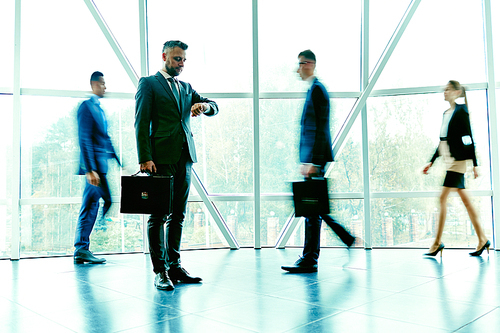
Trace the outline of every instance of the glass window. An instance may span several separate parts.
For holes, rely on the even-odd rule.
[[[8,203],[7,199],[11,199],[12,197],[10,189],[11,189],[13,179],[9,176],[12,175],[12,155],[13,121],[12,117],[13,103],[13,99],[11,95],[0,95],[0,110],[3,110],[3,120],[0,124],[0,131],[1,135],[0,146],[0,216],[0,257],[10,257],[11,253],[11,225],[12,221],[11,217],[10,206],[7,206]]]
[[[191,118],[191,126],[195,141],[198,161],[194,167],[202,182],[209,193],[253,193],[253,120],[252,99],[214,99],[219,107],[219,114],[212,117],[205,117]]]
[[[100,71],[104,73],[108,91],[135,92],[135,87],[123,68],[89,10],[83,1],[72,2],[61,0],[53,0],[50,4],[50,10],[47,10],[47,3],[34,0],[24,0],[22,5],[21,62],[21,88],[30,88],[76,90],[90,91],[90,77],[93,71]]]
[[[289,181],[303,179],[299,172],[299,151],[300,121],[304,103],[303,99],[274,99],[260,101],[260,131],[261,193],[291,193]],[[333,140],[338,133],[353,105],[353,99],[331,99],[330,129]],[[358,144],[347,141],[358,148],[340,154],[348,155],[360,153],[360,138]],[[360,129],[359,125],[354,125],[352,132],[356,133],[352,137],[361,138],[360,133],[355,128]],[[361,185],[356,182],[356,186]]]
[[[181,250],[188,249],[216,248],[223,247],[228,247],[228,244],[203,203],[201,202],[189,202],[188,205],[183,230],[181,246]]]
[[[74,251],[74,244],[75,230],[81,205],[77,204],[62,205],[54,204],[35,205],[23,206],[21,210],[21,257],[25,257],[53,255],[71,255]],[[119,206],[114,203],[104,219],[99,214],[90,239],[90,250],[94,252],[117,253],[142,251],[143,236],[142,231],[142,215],[129,215],[119,214]]]
[[[361,117],[359,114],[357,119],[354,123],[345,141],[345,143],[339,155],[335,157],[335,162],[330,165],[330,174],[327,174],[329,181],[329,188],[330,194],[337,192],[363,192],[363,173],[362,148]]]
[[[465,83],[485,82],[485,74],[482,9],[481,2],[462,0],[445,0],[441,1],[422,1],[389,60],[375,87],[377,89],[426,86],[431,85],[440,85],[452,79]],[[380,38],[386,39],[381,33]],[[391,6],[386,11],[391,12]]]
[[[80,196],[83,188],[80,177],[76,175],[79,161],[79,152],[76,113],[79,103],[84,99],[52,97],[21,96],[22,107],[21,118],[21,198],[69,197]]]
[[[369,64],[370,72],[372,72],[393,34],[400,21],[408,7],[411,1],[409,0],[369,0]],[[422,3],[418,6],[421,7]]]
[[[303,50],[310,49],[315,53],[317,60],[317,75],[322,78],[329,91],[342,91],[359,90],[360,32],[360,1],[323,1],[315,0],[306,2],[294,0],[285,2],[281,1],[259,1],[259,60],[260,90],[264,92],[285,91],[301,91],[301,84],[297,77],[298,55]]]
[[[140,57],[140,36],[138,5],[137,1],[103,0],[94,0],[95,4],[118,43],[128,59],[134,68],[135,72],[140,76],[141,72]]]
[[[185,15],[169,15],[170,12],[177,10],[177,5],[169,2],[154,0],[148,0],[149,63],[150,74],[154,74],[163,66],[162,57],[163,44],[169,40],[181,40],[189,46],[186,56],[187,60],[180,79],[192,84],[194,89],[200,92],[252,92],[252,38],[251,1],[216,0],[212,1],[198,0],[187,0],[182,2],[182,7],[190,9]]]
[[[254,245],[254,201],[215,201],[214,204],[224,219],[229,229],[232,233],[240,246],[246,247]],[[227,243],[217,227],[210,216],[210,220],[213,225],[213,229],[218,233],[220,241],[223,242],[224,246],[228,246]]]
[[[387,97],[373,97],[368,100],[369,129],[370,145],[370,178],[372,191],[413,191],[436,190],[440,189],[444,178],[445,168],[442,158],[438,159],[431,170],[429,175],[423,175],[422,170],[432,156],[439,142],[439,134],[442,118],[442,114],[450,105],[443,100],[443,93]],[[480,166],[480,177],[474,181],[472,174],[472,163],[468,163],[470,168],[466,174],[466,186],[470,189],[476,189],[487,190],[491,189],[489,166],[489,149],[486,98],[484,91],[471,91],[467,94],[470,113],[471,124],[477,152],[478,162]]]
[[[293,203],[290,199],[286,201],[261,201],[261,244],[264,246],[275,246],[283,227],[294,211]]]
[[[14,40],[15,1],[2,1],[0,4],[0,31],[2,31],[0,39],[0,43],[2,50],[0,53],[0,93],[5,88],[12,88],[13,86]]]
[[[295,99],[282,100],[260,100],[260,155],[261,193],[291,193],[290,182],[295,179],[300,179],[299,166],[299,151],[300,119],[304,101]]]
[[[0,258],[7,258],[11,256],[11,233],[12,235],[11,228],[11,221],[10,214],[7,214],[7,206],[3,204],[4,205],[0,205]]]
[[[76,112],[82,99],[75,98],[22,96],[21,161],[22,168],[21,189],[22,198],[48,198],[81,197],[85,183],[85,177],[77,175],[80,152],[78,142]],[[74,230],[81,204],[59,205],[49,203],[44,205],[23,206],[22,229],[23,256],[72,253]],[[119,204],[114,204],[105,219],[98,217],[92,241],[93,250],[99,252],[117,252],[136,251],[142,247],[142,220],[140,216],[119,214]],[[132,172],[138,169],[133,125],[134,111],[134,100],[102,99],[102,107],[106,113],[109,133],[116,149],[126,167],[131,166]],[[112,196],[120,196],[120,167],[111,161],[107,176]],[[46,232],[50,234],[50,239],[44,240]]]
[[[79,106],[83,99],[73,98],[53,97],[22,96],[22,133],[21,146],[22,182],[22,198],[70,197],[81,196],[84,186],[77,174],[79,161],[79,150],[76,114]],[[103,98],[101,105],[106,114],[108,123],[108,131],[111,137],[117,153],[121,156],[124,166],[130,169],[130,173],[139,169],[137,159],[134,126],[134,100],[116,100]],[[119,167],[111,160],[108,175],[112,195],[119,195]]]
[[[395,246],[427,248],[432,245],[439,216],[439,198],[396,198],[372,199],[371,204],[372,239],[373,246],[390,247]],[[475,248],[478,242],[477,237],[473,228],[466,210],[460,198],[456,196],[448,198],[447,206],[447,217],[442,240],[446,247],[460,247]],[[493,232],[492,228],[491,197],[471,197],[473,205],[479,215],[480,222],[488,238],[492,239]]]

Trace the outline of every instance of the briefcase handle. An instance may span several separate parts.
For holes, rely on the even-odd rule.
[[[129,176],[135,177],[133,176],[138,176],[141,172],[141,174],[144,173],[148,176],[159,176],[154,173],[150,173],[146,171],[144,172],[140,170],[138,171],[134,174],[133,174]]]
[[[146,173],[147,175],[147,177],[151,177],[166,178],[173,178],[173,176],[161,175],[159,175],[155,173],[143,172],[140,170],[133,174],[129,176],[132,177],[145,177],[143,176],[139,176],[140,173]]]

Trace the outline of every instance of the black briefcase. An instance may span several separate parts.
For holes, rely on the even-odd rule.
[[[295,210],[295,216],[307,216],[324,215],[330,213],[327,180],[325,179],[312,179],[299,182],[293,182],[292,185],[293,195]]]
[[[138,172],[134,175],[121,177],[121,195],[120,212],[131,214],[170,214],[172,210],[173,188],[173,176],[158,176],[154,175],[146,176],[137,176]]]

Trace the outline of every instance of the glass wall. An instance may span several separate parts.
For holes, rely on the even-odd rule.
[[[186,0],[182,2],[182,7],[189,10],[183,14],[169,15],[171,11],[176,11],[176,5],[162,0],[147,0],[148,18],[148,34],[150,74],[155,74],[162,66],[162,54],[163,44],[169,40],[180,40],[186,43],[189,47],[186,53],[187,60],[182,74],[179,79],[191,83],[194,89],[200,92],[252,92],[252,19],[251,0],[241,0],[237,1],[227,0]],[[168,14],[168,24],[164,18]]]
[[[0,25],[4,37],[0,42],[7,51],[0,54],[0,108],[5,116],[2,125],[0,196],[0,257],[11,257],[12,202],[20,204],[21,246],[21,257],[72,254],[75,229],[85,180],[76,174],[79,152],[75,111],[90,91],[89,76],[95,69],[104,72],[108,95],[101,101],[109,122],[109,131],[124,168],[112,163],[108,176],[114,203],[106,219],[99,217],[90,241],[93,252],[142,252],[144,216],[119,214],[120,175],[138,172],[134,125],[136,83],[126,72],[139,73],[146,61],[140,57],[141,30],[148,45],[149,74],[154,74],[162,67],[161,54],[164,41],[178,39],[188,43],[187,61],[180,79],[190,83],[199,93],[216,101],[221,109],[217,116],[191,119],[199,159],[194,168],[216,210],[240,246],[253,247],[258,237],[262,246],[274,247],[286,225],[294,219],[290,182],[300,180],[298,150],[300,119],[307,86],[297,75],[297,53],[311,48],[317,55],[317,75],[331,94],[331,137],[336,138],[360,94],[360,76],[371,73],[411,1],[366,0],[369,5],[369,36],[369,73],[361,72],[362,1],[278,1],[187,0],[181,5],[190,12],[165,19],[173,4],[157,0],[146,0],[148,29],[139,29],[139,1],[97,0],[90,2],[105,24],[106,33],[113,37],[129,64],[122,64],[85,2],[51,1],[49,12],[45,1],[25,0],[21,1],[21,73],[14,73],[14,0],[0,4]],[[480,178],[472,179],[470,165],[465,180],[488,236],[492,240],[492,180],[497,172],[490,161],[490,139],[487,125],[492,108],[486,98],[494,90],[487,86],[483,24],[484,1],[446,0],[437,2],[422,1],[367,100],[368,126],[368,146],[363,148],[361,122],[358,116],[328,173],[332,214],[360,239],[356,246],[428,247],[433,236],[439,196],[445,168],[439,159],[426,177],[421,172],[436,147],[443,110],[447,108],[441,88],[451,78],[467,86],[471,122],[478,155]],[[186,217],[182,249],[229,247],[228,242],[193,185]],[[475,236],[469,219],[457,196],[448,200],[449,211],[444,240],[449,247],[475,247]],[[21,130],[12,129],[14,103],[20,92],[13,89],[16,78],[21,82]],[[492,0],[494,50],[500,49],[500,5]],[[11,198],[10,166],[20,164],[20,198]],[[285,244],[292,246],[303,246],[303,225],[299,224]],[[322,246],[341,246],[339,239],[324,226]],[[21,138],[21,161],[13,161],[13,139]],[[255,184],[255,153],[259,154],[260,183]],[[497,89],[500,85],[500,61],[495,57]],[[365,186],[369,185],[372,198],[365,203]],[[257,20],[253,20],[252,4],[258,4]],[[363,166],[369,169],[369,179],[363,179]],[[303,15],[308,10],[315,11],[312,19]],[[257,67],[254,61],[254,47],[258,47]],[[253,92],[257,85],[261,95],[254,99]],[[258,129],[252,125],[257,114],[259,119]],[[368,228],[373,239],[363,239]],[[254,198],[255,185],[262,195]],[[368,160],[363,160],[363,149],[368,151]]]
[[[9,95],[0,95],[0,108],[4,117],[2,122],[0,122],[0,131],[2,139],[0,142],[0,224],[0,258],[5,257],[10,257],[11,253],[11,244],[12,224],[11,211],[9,202],[12,198],[10,189],[12,185],[12,177],[8,177],[12,172],[12,145],[13,131],[11,126],[12,122],[13,98]]]
[[[8,50],[12,52],[6,52],[4,51],[0,52],[0,93],[3,92],[11,91],[13,84],[13,70],[14,54],[13,50],[14,40],[14,19],[15,15],[14,10],[15,1],[2,1],[0,4],[0,31],[2,31],[2,36],[0,40],[0,44],[3,50]]]
[[[291,0],[286,2],[273,0],[275,1],[259,1],[259,64],[260,90],[264,92],[277,92],[300,91],[304,89],[296,74],[298,53],[306,49],[311,49],[316,53],[318,75],[330,91],[355,91],[359,89],[360,76],[359,57],[360,34],[361,28],[360,1],[332,1],[312,0],[305,3],[299,0]],[[312,17],[304,14],[308,12],[313,12]]]
[[[481,1],[456,0],[443,0],[441,1],[422,1],[387,64],[375,88],[380,89],[442,85],[452,79],[464,83],[485,82],[485,63],[483,33],[483,18]],[[401,15],[392,11],[392,7],[396,1],[374,1],[372,7],[380,9],[370,14],[379,13],[375,19],[376,27],[383,26],[380,20],[387,21],[386,17],[401,17]],[[387,33],[375,35],[383,40],[375,40],[377,44],[389,41]],[[394,8],[399,9],[403,4],[399,4]],[[379,53],[375,53],[373,57],[378,58]],[[380,51],[378,46],[373,51]]]

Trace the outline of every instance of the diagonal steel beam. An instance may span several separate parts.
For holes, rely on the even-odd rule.
[[[372,91],[387,63],[413,16],[419,5],[422,0],[413,0],[408,7],[392,36],[390,40],[382,54],[371,75],[368,83],[357,100],[346,119],[335,139],[333,145],[333,151],[334,159],[339,155],[345,143],[347,137],[360,112],[366,104],[367,99]],[[326,177],[330,174],[332,166],[331,164],[326,173]]]
[[[303,220],[303,217],[296,217],[294,213],[292,213],[287,220],[277,240],[276,246],[275,247],[279,249],[284,249],[289,239],[294,232],[299,222]]]
[[[368,98],[385,67],[394,50],[412,18],[421,1],[422,0],[412,0],[395,30],[373,71],[368,82],[347,117],[338,134],[335,139],[332,147],[334,159],[339,155],[349,133],[357,117],[365,106]],[[276,245],[277,248],[283,248],[286,243],[298,224],[298,219],[292,215],[288,220],[281,232]],[[330,164],[325,174],[327,178],[331,172],[333,164]]]
[[[239,249],[239,246],[235,238],[229,229],[223,218],[218,210],[213,203],[208,197],[208,193],[204,187],[199,177],[194,169],[192,169],[192,183],[196,189],[202,200],[209,211],[212,217],[228,243],[231,249]]]
[[[84,1],[95,20],[98,25],[108,41],[114,52],[117,57],[131,80],[136,87],[138,86],[138,82],[139,78],[132,65],[121,48],[119,44],[109,28],[106,23],[98,9],[93,0],[84,0]]]

